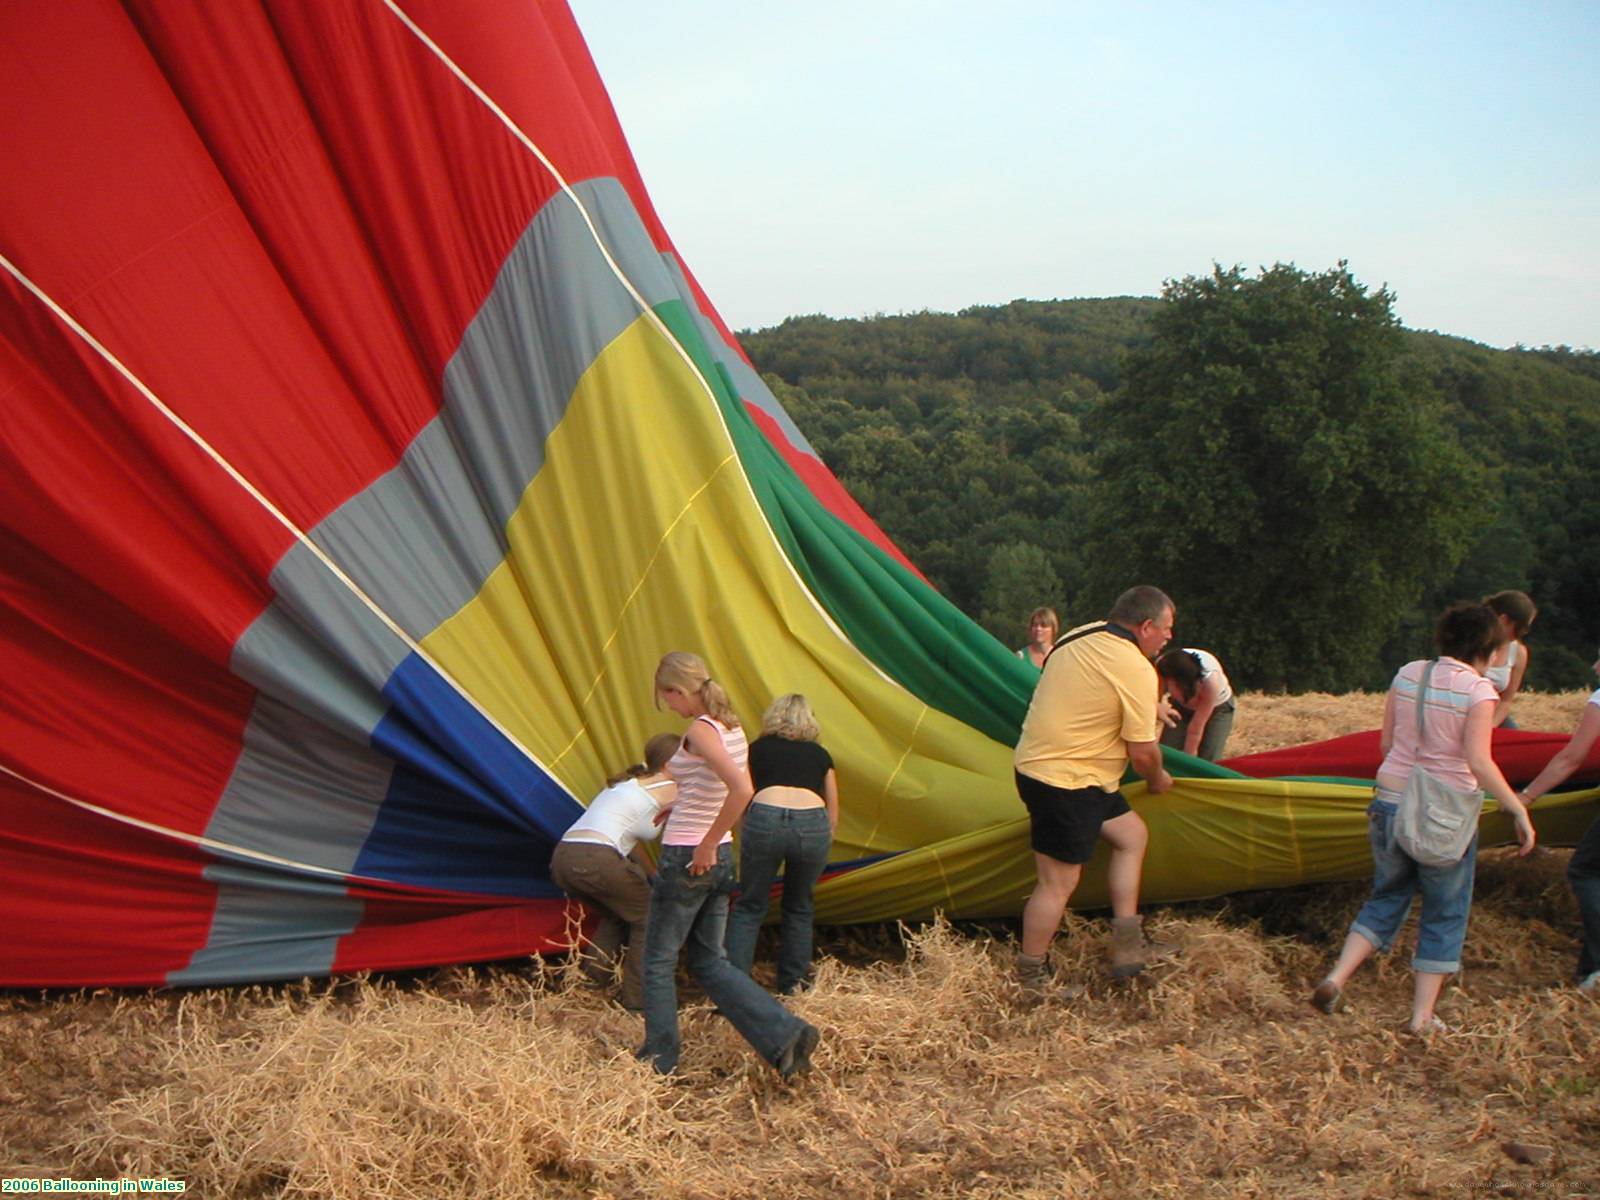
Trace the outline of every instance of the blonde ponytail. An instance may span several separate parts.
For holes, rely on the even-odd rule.
[[[654,678],[654,691],[657,707],[662,690],[671,687],[687,695],[698,696],[706,708],[707,714],[728,728],[740,727],[740,722],[724,689],[712,680],[705,662],[697,655],[687,652],[669,652],[660,660]]]
[[[725,690],[713,680],[708,677],[701,686],[700,695],[706,706],[708,714],[727,728],[740,728],[740,721],[733,709]]]

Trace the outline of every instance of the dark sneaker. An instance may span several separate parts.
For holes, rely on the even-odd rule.
[[[802,1022],[801,1029],[791,1043],[783,1050],[775,1064],[780,1077],[786,1080],[808,1072],[811,1066],[811,1057],[820,1041],[820,1032],[810,1024]]]
[[[1331,1015],[1340,1011],[1344,1004],[1341,988],[1330,979],[1325,980],[1316,987],[1311,995],[1310,1001],[1313,1007],[1322,1012]]]

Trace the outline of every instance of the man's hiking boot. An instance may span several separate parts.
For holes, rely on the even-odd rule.
[[[1047,956],[1033,956],[1019,952],[1016,958],[1015,977],[1024,997],[1035,1003],[1051,999],[1064,1000],[1074,999],[1082,994],[1083,988],[1077,985],[1061,982],[1056,976],[1048,962]]]
[[[1111,972],[1114,977],[1127,978],[1139,974],[1151,962],[1176,955],[1181,950],[1177,944],[1145,938],[1142,929],[1142,916],[1112,917]]]

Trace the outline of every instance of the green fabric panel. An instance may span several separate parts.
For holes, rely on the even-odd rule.
[[[944,597],[827,510],[762,433],[701,340],[685,305],[673,300],[656,309],[713,388],[751,486],[788,558],[821,604],[859,650],[920,700],[1009,746],[1015,743],[1037,673],[984,631]]]

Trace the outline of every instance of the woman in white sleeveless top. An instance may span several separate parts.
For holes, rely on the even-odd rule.
[[[1220,661],[1210,651],[1189,647],[1167,650],[1158,657],[1155,664],[1163,686],[1178,712],[1178,723],[1164,730],[1161,737],[1162,744],[1212,762],[1220,758],[1234,722],[1235,708],[1234,692]]]
[[[550,879],[597,917],[595,929],[579,950],[583,973],[601,987],[611,983],[624,940],[628,947],[623,969],[619,1002],[630,1011],[643,1010],[643,966],[652,870],[638,845],[660,835],[660,811],[672,806],[677,788],[664,769],[679,744],[677,736],[660,733],[646,743],[644,761],[612,779],[568,830],[551,855]]]
[[[1529,661],[1529,650],[1524,640],[1531,629],[1537,614],[1537,607],[1526,593],[1515,590],[1504,590],[1485,598],[1484,603],[1496,614],[1506,639],[1483,672],[1499,695],[1494,712],[1494,727],[1517,730],[1517,724],[1510,714],[1512,703],[1520,691]]]

